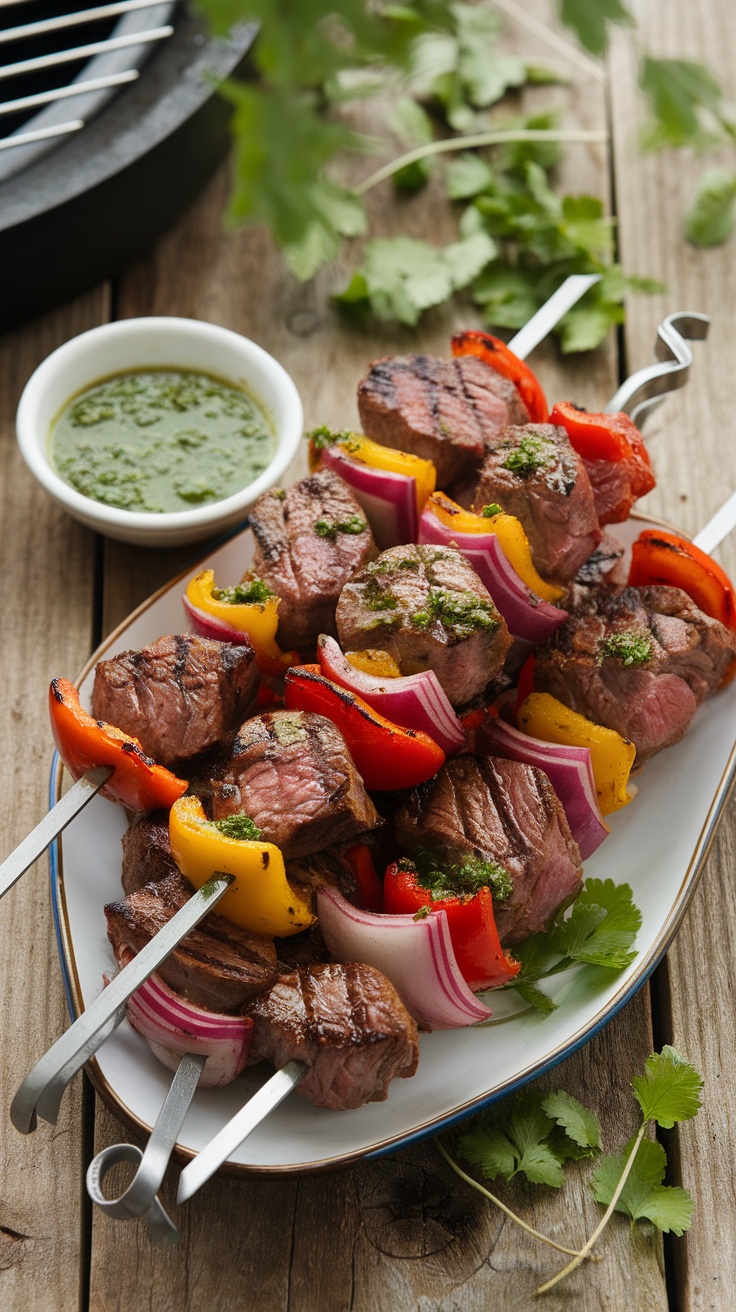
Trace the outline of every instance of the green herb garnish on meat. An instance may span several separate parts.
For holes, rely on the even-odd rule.
[[[612,657],[625,667],[640,666],[646,663],[651,659],[653,652],[652,639],[650,635],[632,631],[614,634],[600,641],[598,648],[598,660],[600,664],[605,657]]]
[[[238,813],[213,821],[214,827],[226,837],[240,841],[257,841],[261,836],[261,830],[250,817],[243,813]]]
[[[480,513],[482,517],[492,518],[499,514],[503,513],[502,507],[497,503],[490,503],[492,504],[484,505]]]
[[[257,577],[251,579],[228,588],[213,588],[211,594],[214,600],[221,601],[231,605],[252,604],[262,604],[270,598],[276,595],[264,581]]]
[[[437,901],[451,897],[472,897],[485,887],[490,889],[494,902],[503,902],[509,898],[513,890],[512,878],[507,869],[494,859],[487,860],[470,854],[458,863],[450,863],[439,860],[430,852],[422,850],[417,853],[415,862],[399,862],[399,869],[413,869],[421,886]]]
[[[335,541],[339,533],[351,535],[358,535],[365,531],[367,527],[366,521],[354,515],[344,521],[330,521],[323,519],[316,521],[314,528],[315,532],[319,537]]]
[[[306,435],[309,442],[316,451],[321,451],[338,443],[342,445],[346,451],[354,453],[360,450],[360,443],[354,440],[354,435],[348,430],[334,431],[323,425],[316,428]]]
[[[536,433],[532,432],[523,437],[515,448],[511,451],[502,463],[503,467],[523,478],[529,478],[540,469],[552,463],[555,457],[554,445]]]
[[[431,586],[425,606],[411,616],[411,625],[420,632],[426,630],[433,620],[438,620],[456,640],[466,639],[478,631],[493,632],[499,625],[499,618],[491,603],[484,601],[473,592],[455,591],[440,586]]]

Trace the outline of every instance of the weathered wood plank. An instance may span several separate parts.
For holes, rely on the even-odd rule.
[[[45,710],[48,682],[55,674],[72,677],[89,654],[92,629],[95,540],[54,506],[23,465],[14,438],[14,414],[22,387],[38,363],[64,340],[108,318],[109,296],[102,288],[0,341],[0,533],[5,562],[0,581],[0,607],[4,618],[3,698],[0,707],[0,733],[7,749],[0,760],[0,785],[5,802],[0,856],[5,857],[47,809],[48,773],[53,746]],[[6,1112],[17,1086],[46,1047],[62,1032],[68,1021],[53,930],[46,859],[41,860],[8,895],[0,908],[0,1032],[3,1036],[3,1057],[0,1069],[2,1187],[0,1191],[0,1305],[9,1312],[72,1312],[79,1300],[82,1241],[80,1180],[82,1099],[79,1080],[65,1098],[56,1128],[43,1123],[35,1135],[24,1139],[11,1126]]]
[[[659,276],[668,283],[667,292],[651,301],[636,300],[630,308],[626,328],[627,353],[634,367],[648,360],[653,323],[664,314],[682,308],[706,312],[713,320],[708,345],[696,346],[696,361],[688,387],[665,404],[652,421],[650,445],[661,483],[649,499],[653,510],[695,534],[736,485],[736,444],[733,440],[734,380],[732,365],[736,344],[732,307],[736,296],[736,267],[734,243],[703,252],[685,244],[681,234],[682,214],[690,202],[704,161],[685,151],[640,158],[630,150],[638,113],[632,62],[626,42],[616,42],[611,83],[616,134],[616,167],[623,262],[629,271]],[[683,1126],[673,1139],[672,1178],[685,1184],[697,1200],[692,1231],[672,1245],[679,1309],[731,1309],[736,1266],[736,1214],[731,1144],[736,1108],[736,1087],[732,1075],[736,1038],[736,1025],[730,987],[736,943],[733,890],[736,808],[731,802],[692,906],[667,960],[662,985],[661,1034],[692,1060],[705,1077],[705,1106],[695,1122]],[[645,46],[655,55],[702,60],[719,75],[728,93],[736,60],[736,32],[730,7],[724,3],[695,7],[681,0],[636,5]],[[736,571],[736,542],[733,537],[717,554],[732,576]]]
[[[152,1308],[190,1309],[203,1300],[228,1311],[247,1305],[304,1312],[372,1312],[376,1309],[480,1309],[491,1305],[505,1312],[532,1305],[534,1287],[563,1261],[532,1245],[452,1175],[429,1143],[328,1177],[270,1184],[216,1180],[180,1214],[183,1242],[175,1255],[151,1250],[139,1225],[123,1226],[94,1218],[90,1301],[95,1312],[114,1312],[140,1300],[143,1289]],[[325,293],[346,283],[348,263],[326,272],[313,287],[299,287],[287,276],[266,238],[255,232],[237,235],[223,231],[220,216],[228,182],[224,173],[175,231],[123,277],[118,303],[121,316],[165,312],[211,319],[249,335],[273,352],[293,375],[304,400],[307,426],[321,421],[340,427],[355,421],[355,385],[370,359],[383,354],[416,349],[445,354],[450,332],[477,320],[470,305],[428,314],[417,332],[346,326],[329,310]],[[636,1122],[626,1083],[652,1047],[647,990],[592,1045],[560,1067],[551,1080],[598,1108],[611,1131],[607,1148],[618,1148]],[[666,1307],[660,1242],[651,1235],[632,1245],[627,1224],[615,1217],[605,1244],[605,1264],[580,1272],[551,1300],[555,1307],[572,1297],[581,1311],[622,1306],[643,1312]],[[551,397],[571,395],[582,404],[602,406],[618,382],[614,340],[584,363],[560,359],[552,347],[539,352],[539,370]],[[106,552],[105,625],[108,629],[169,574],[170,559],[109,544]],[[523,1210],[540,1229],[582,1240],[601,1214],[578,1180],[562,1200],[551,1192],[521,1194]],[[434,192],[418,201],[395,203],[386,185],[369,198],[375,233],[406,231],[438,241],[450,233]],[[569,153],[562,175],[568,189],[607,195],[607,153],[598,146]],[[534,92],[529,107],[556,98],[570,106],[569,118],[593,128],[605,123],[603,95],[597,84],[584,81],[572,91]],[[99,1108],[96,1149],[121,1137],[119,1125]],[[525,35],[517,44],[539,57],[545,49]]]

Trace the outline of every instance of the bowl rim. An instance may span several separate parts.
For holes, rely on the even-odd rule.
[[[296,385],[282,364],[255,341],[233,330],[205,320],[173,316],[143,316],[101,324],[63,342],[40,363],[29,378],[20,397],[16,415],[16,433],[19,449],[29,469],[46,490],[71,512],[105,526],[165,535],[175,530],[200,529],[210,524],[214,527],[246,510],[260,495],[271,488],[285,472],[297,452],[303,436],[303,407]],[[132,340],[148,331],[173,334],[173,339],[205,340],[241,352],[244,364],[253,369],[256,382],[250,382],[258,400],[258,375],[280,392],[286,418],[280,427],[272,420],[276,446],[271,462],[256,479],[229,496],[191,510],[155,512],[132,511],[111,506],[80,493],[54,471],[44,447],[49,433],[39,437],[38,413],[48,387],[55,382],[65,365],[104,339]],[[151,367],[176,369],[175,351],[162,350],[162,361]],[[91,369],[89,381],[71,395],[76,394],[102,376]],[[237,385],[225,369],[221,380]],[[135,371],[122,366],[119,373]],[[114,377],[114,371],[103,376]]]

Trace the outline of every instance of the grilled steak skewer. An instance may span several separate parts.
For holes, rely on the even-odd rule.
[[[279,846],[286,857],[305,857],[335,843],[339,843],[375,826],[378,817],[341,734],[329,719],[315,713],[296,711],[274,711],[252,718],[242,726],[235,740],[233,757],[212,797],[213,816],[216,820],[244,810],[262,831],[262,838]]]
[[[471,476],[481,464],[487,443],[495,438],[504,425],[528,423],[529,414],[514,385],[479,360],[471,357],[446,360],[419,355],[388,357],[376,361],[358,387],[358,405],[362,425],[366,434],[383,445],[408,452],[433,461],[436,467],[438,488],[445,488],[453,481]]]
[[[337,623],[342,649],[384,648],[395,658],[405,676],[432,668],[452,704],[461,705],[473,698],[501,671],[511,640],[506,624],[474,570],[458,551],[431,545],[393,547],[363,569],[343,589],[337,609]]]
[[[416,1072],[419,1052],[417,1027],[391,984],[378,971],[366,965],[351,963],[327,963],[302,967],[280,980],[248,1009],[254,1024],[249,1062],[267,1059],[279,1069],[292,1059],[305,1062],[310,1068],[299,1087],[299,1093],[317,1106],[337,1110],[353,1109],[372,1101],[385,1100],[392,1077],[408,1078]]]
[[[529,539],[535,566],[543,577],[563,584],[569,582],[602,540],[590,482],[582,460],[572,447],[565,430],[555,425],[507,426],[489,445],[477,479],[453,489],[454,498],[465,507],[474,506],[479,512],[484,505],[496,503],[520,520]]]
[[[191,635],[165,636],[139,651],[127,651],[97,664],[92,697],[92,712],[96,718],[107,721],[140,740],[143,749],[160,764],[169,765],[193,757],[220,742],[241,723],[255,702],[259,679],[255,654],[250,644],[240,646]]]
[[[313,651],[320,631],[335,636],[334,612],[341,589],[354,572],[378,553],[362,510],[346,483],[331,471],[318,471],[286,490],[273,489],[260,498],[250,513],[250,523],[255,537],[256,549],[252,570],[280,597],[278,639],[283,649],[296,649],[305,656]]]
[[[661,585],[620,590],[590,589],[590,596],[536,652],[535,689],[548,692],[592,721],[617,731],[635,744],[637,767],[661,749],[680,741],[701,701],[719,688],[731,662],[736,658],[736,636],[717,621],[703,614],[682,590]]]
[[[279,975],[273,940],[248,932],[220,915],[211,913],[199,928],[190,933],[158,968],[158,974],[173,989],[196,1004],[217,1012],[237,1011],[271,985]],[[108,904],[105,908],[108,936],[120,965],[126,953],[136,954],[189,899],[194,890],[179,872],[137,890],[121,901]]]
[[[547,776],[538,768],[499,758],[463,756],[449,761],[431,781],[412,790],[394,819],[398,850],[411,853],[424,849],[452,864],[471,856],[500,863],[512,879],[512,894],[494,907],[501,943],[513,944],[544,928],[550,917],[576,897],[582,887],[580,855],[562,807]]]

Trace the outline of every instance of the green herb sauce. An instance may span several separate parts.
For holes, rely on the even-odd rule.
[[[403,860],[398,863],[399,868],[416,872],[417,882],[437,901],[451,897],[469,898],[476,895],[484,886],[490,889],[494,902],[505,902],[513,891],[513,881],[507,869],[495,859],[486,860],[470,854],[459,863],[448,863],[438,859],[428,850],[419,850],[414,862]]]
[[[238,841],[257,841],[261,835],[261,829],[244,813],[237,813],[211,822],[217,830],[225,836]]]
[[[70,401],[53,424],[50,439],[50,462],[63,479],[82,494],[111,506],[137,512],[167,512],[187,510],[228,497],[253,481],[268,466],[275,448],[275,437],[263,408],[248,394],[209,375],[177,370],[124,373],[102,381]]]
[[[605,657],[611,657],[626,667],[643,665],[651,659],[653,652],[653,643],[650,635],[634,631],[627,631],[614,634],[600,641],[598,648],[598,660],[600,664]]]

